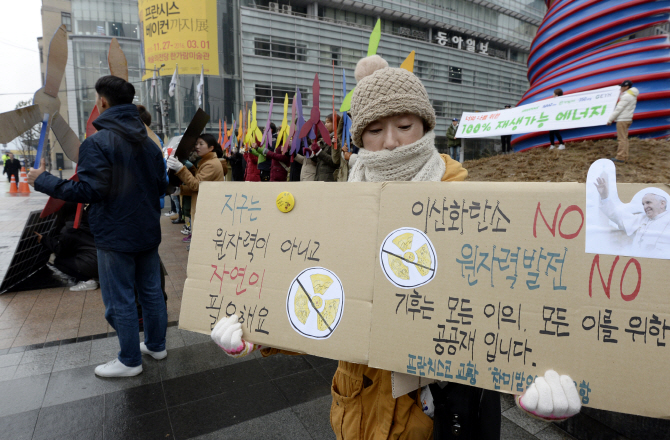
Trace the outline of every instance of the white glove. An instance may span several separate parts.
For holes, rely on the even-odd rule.
[[[242,326],[238,321],[238,316],[234,314],[226,318],[222,319],[217,323],[212,331],[211,336],[212,340],[224,350],[230,357],[243,357],[260,348],[260,346],[247,342],[242,339]]]
[[[516,401],[519,407],[525,411],[533,415],[548,421],[561,421],[573,416],[581,411],[581,401],[575,384],[569,376],[565,375],[560,376],[553,370],[548,370],[543,377],[537,377],[534,382],[526,391],[522,396],[517,396]]]
[[[167,167],[172,170],[176,172],[177,172],[184,166],[176,157],[172,156],[167,159]]]
[[[180,195],[180,187],[176,187],[174,191],[171,195],[176,196]]]

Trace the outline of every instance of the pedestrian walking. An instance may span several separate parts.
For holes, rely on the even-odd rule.
[[[349,182],[422,181],[445,182],[465,180],[467,172],[458,162],[446,155],[439,154],[435,146],[435,114],[422,83],[413,73],[401,68],[389,68],[386,61],[377,55],[361,60],[356,69],[357,85],[351,102],[352,124],[352,140],[360,149],[356,163],[350,171]],[[452,430],[457,427],[460,439],[498,440],[500,436],[501,417],[499,394],[470,386],[445,383],[429,389],[435,392],[435,400],[440,406],[435,408],[434,419],[423,410],[421,397],[428,389],[418,389],[397,398],[393,397],[394,383],[408,378],[419,387],[417,378],[374,368],[364,365],[340,361],[331,386],[333,401],[329,420],[338,440],[439,439],[451,438]],[[219,320],[212,332],[212,338],[229,356],[238,357],[247,355],[261,347],[242,339],[242,328],[237,315]],[[580,400],[575,384],[566,376],[562,377],[567,378],[565,392],[559,382],[556,394],[544,393],[540,396],[532,384],[527,399],[521,403],[526,410],[542,417],[552,416],[538,409],[537,400],[542,399],[541,409],[548,402],[549,413],[553,411],[552,401],[570,401],[570,415],[579,411]],[[260,354],[267,356],[283,351],[263,346]],[[559,377],[555,372],[544,375],[554,385]],[[541,377],[537,379],[538,388],[545,379]],[[459,415],[456,425],[453,421],[454,413]],[[449,409],[462,408],[456,412]]]
[[[460,158],[461,140],[456,138],[456,134],[458,129],[459,120],[457,118],[453,118],[450,126],[448,127],[446,136],[448,141],[449,153],[451,157],[455,160],[460,162]]]
[[[134,376],[142,372],[142,352],[160,360],[166,357],[165,342],[167,323],[167,310],[161,287],[161,273],[158,249],[161,239],[159,197],[165,193],[167,185],[165,164],[161,152],[150,138],[134,104],[135,87],[123,79],[111,75],[102,77],[95,84],[97,109],[101,115],[92,123],[98,131],[95,136],[88,137],[79,147],[78,181],[60,179],[45,171],[45,162],[43,158],[40,168],[29,171],[28,181],[36,190],[65,201],[90,204],[89,222],[97,250],[99,276],[106,319],[118,334],[120,349],[117,358],[95,369],[95,375],[106,377]],[[139,323],[134,290],[137,289],[142,310],[144,327],[144,342],[138,342]]]
[[[565,147],[560,131],[556,130],[549,131],[550,145],[550,149],[554,149],[554,139],[556,138],[559,144],[558,146],[558,150],[564,150]],[[561,88],[556,88],[553,93],[553,97],[559,97],[563,95],[563,92]]]
[[[628,132],[632,122],[637,102],[637,97],[639,94],[639,89],[635,88],[631,80],[626,80],[621,84],[619,100],[615,109],[608,121],[608,126],[616,120],[618,147],[616,157],[611,160],[615,162],[624,162],[628,160],[629,156],[629,147]]]
[[[511,143],[511,139],[512,135],[501,135],[501,140],[502,154],[508,154],[512,152]],[[505,109],[511,109],[511,104],[510,106],[509,104],[504,106]]]
[[[19,176],[19,172],[21,168],[21,164],[19,160],[15,158],[13,153],[9,153],[8,158],[4,164],[3,173],[7,174],[8,181],[11,181],[12,174],[15,178],[15,181],[18,187],[19,181],[20,183]]]

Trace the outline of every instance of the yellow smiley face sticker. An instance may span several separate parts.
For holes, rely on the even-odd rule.
[[[280,211],[286,213],[291,211],[295,205],[295,201],[293,195],[289,192],[282,192],[277,196],[276,201],[277,206]]]

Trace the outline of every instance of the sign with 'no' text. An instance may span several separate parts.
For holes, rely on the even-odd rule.
[[[578,183],[420,182],[352,183],[328,186],[320,182],[251,184],[230,182],[202,182],[196,224],[191,245],[179,327],[208,334],[219,319],[235,314],[242,324],[245,339],[266,346],[358,363],[428,379],[457,382],[508,393],[521,393],[549,368],[573,378],[585,406],[656,417],[670,417],[670,405],[664,384],[670,383],[670,370],[665,368],[670,348],[670,304],[667,291],[670,280],[670,261],[657,253],[670,241],[648,225],[665,218],[667,199],[658,188],[645,185],[615,185],[613,168],[598,168],[593,191]],[[277,208],[276,197],[285,190],[293,193],[295,207],[285,214]],[[586,252],[589,233],[599,242],[616,239],[617,246]],[[626,209],[631,210],[613,215],[607,202]]]

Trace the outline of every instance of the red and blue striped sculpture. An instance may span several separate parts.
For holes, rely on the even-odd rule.
[[[632,126],[628,135],[643,138],[660,138],[670,136],[670,42],[667,35],[663,35],[618,41],[645,29],[666,23],[670,17],[670,0],[547,0],[548,11],[532,43],[528,63],[528,76],[531,86],[517,105],[527,104],[552,97],[554,89],[560,88],[567,94],[621,84],[626,79],[630,79],[640,92]],[[617,137],[615,124],[608,126],[587,127],[560,131],[565,141],[592,140]],[[515,152],[549,145],[547,132],[514,135],[512,143]]]

